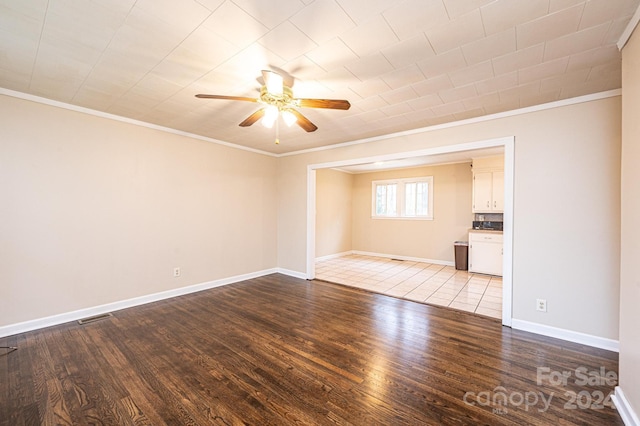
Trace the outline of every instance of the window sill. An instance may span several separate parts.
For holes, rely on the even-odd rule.
[[[390,220],[395,220],[424,221],[430,221],[434,220],[433,217],[421,217],[401,216],[374,216],[370,217],[373,219]]]

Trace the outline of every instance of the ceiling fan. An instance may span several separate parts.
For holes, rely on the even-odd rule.
[[[317,99],[294,98],[291,87],[286,85],[282,76],[274,71],[264,70],[262,72],[265,84],[260,88],[260,94],[258,98],[205,94],[194,95],[198,98],[232,100],[255,102],[265,105],[247,117],[239,126],[247,128],[262,118],[262,123],[269,128],[276,124],[276,132],[278,132],[278,119],[281,114],[288,127],[296,123],[307,132],[317,131],[317,126],[299,112],[296,108],[318,108],[348,110],[351,105],[347,100]],[[276,133],[276,143],[280,142]]]

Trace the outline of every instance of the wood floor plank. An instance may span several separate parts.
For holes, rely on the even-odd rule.
[[[617,373],[618,357],[615,353],[502,327],[498,321],[462,312],[422,304],[323,282],[311,282],[277,274],[115,312],[113,317],[84,325],[71,323],[0,339],[0,343],[17,342],[19,350],[0,357],[0,426],[45,424],[165,425],[284,425],[288,424],[399,425],[403,424],[464,425],[558,424],[623,425],[614,408],[592,406],[599,394],[608,395],[616,384],[593,378],[599,383],[577,384],[576,369]],[[538,368],[571,373],[567,383],[539,382]],[[536,404],[525,405],[518,398],[539,398]],[[550,401],[546,407],[540,398]]]

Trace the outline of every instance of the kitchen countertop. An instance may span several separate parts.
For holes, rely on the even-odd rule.
[[[470,228],[469,231],[469,233],[482,233],[499,234],[503,234],[503,231],[497,230],[480,229]]]

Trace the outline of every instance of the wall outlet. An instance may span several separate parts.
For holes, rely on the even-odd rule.
[[[546,299],[536,299],[536,310],[542,312],[547,312],[547,303]]]
[[[181,271],[180,267],[175,267],[173,270],[173,277],[180,277],[181,275]]]

